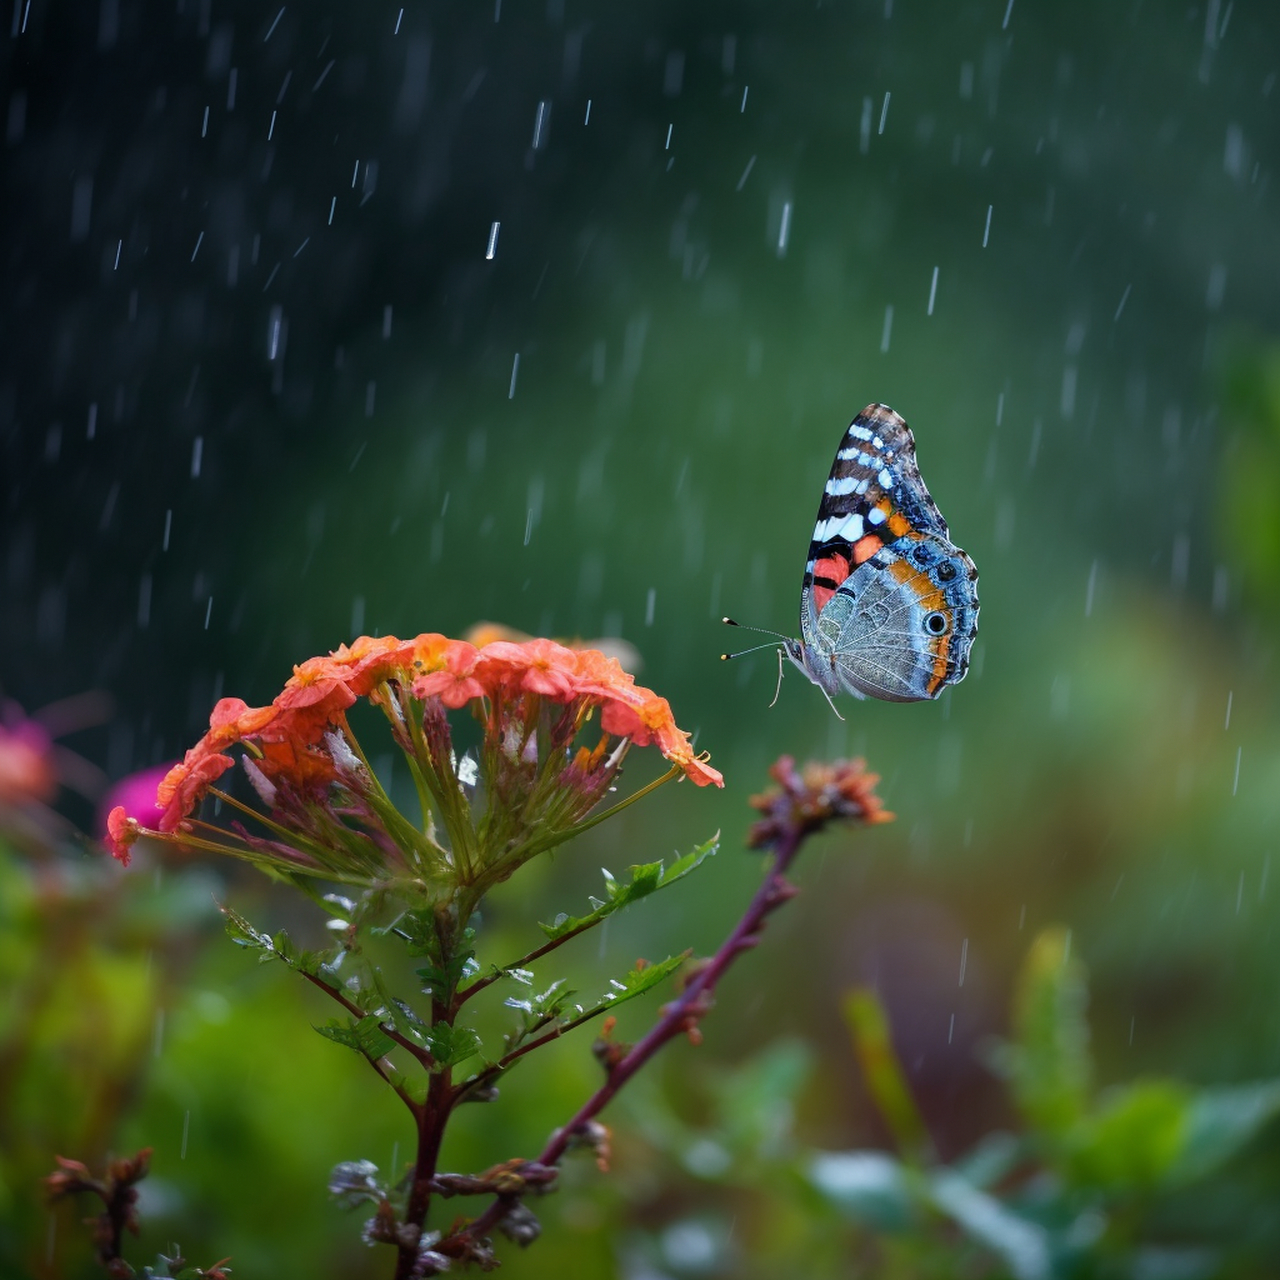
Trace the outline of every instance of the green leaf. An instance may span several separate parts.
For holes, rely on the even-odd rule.
[[[600,923],[610,915],[624,907],[676,882],[694,870],[719,849],[719,834],[666,867],[662,859],[652,863],[635,865],[630,868],[631,878],[627,884],[619,883],[607,869],[603,871],[605,882],[605,895],[604,899],[590,898],[594,910],[583,917],[571,917],[561,913],[552,924],[540,924],[545,934],[553,941],[581,932]]]
[[[519,1029],[506,1037],[508,1048],[512,1048],[530,1034],[561,1018],[565,1006],[576,992],[567,987],[564,979],[558,979],[542,993],[531,993],[527,998],[509,997],[503,1002],[507,1007],[517,1010],[522,1015]]]
[[[686,951],[657,963],[637,966],[630,971],[623,980],[609,979],[612,989],[602,996],[596,1008],[612,1007],[643,994],[652,989],[681,967],[691,953]]]
[[[933,1206],[950,1218],[971,1238],[997,1255],[1015,1280],[1045,1280],[1053,1274],[1048,1235],[1044,1228],[1016,1214],[996,1199],[980,1190],[955,1170],[944,1168],[929,1174],[927,1184]]]
[[[435,1059],[438,1068],[452,1067],[474,1056],[480,1049],[482,1042],[480,1036],[473,1030],[466,1027],[452,1026],[440,1020],[425,1035],[426,1044]]]
[[[384,1031],[376,1015],[368,1015],[360,1019],[343,1022],[331,1020],[323,1026],[314,1027],[316,1031],[327,1038],[352,1049],[366,1057],[375,1060],[384,1056],[395,1047],[395,1043]]]
[[[1088,999],[1086,967],[1070,955],[1070,933],[1062,928],[1049,928],[1040,933],[1033,943],[1018,981],[1013,1014],[1014,1042],[1003,1058],[1017,1105],[1031,1125],[1052,1136],[1064,1139],[1087,1112],[1093,1068],[1088,1047],[1089,1031],[1085,1016]]]
[[[1191,1183],[1214,1173],[1237,1153],[1280,1113],[1280,1080],[1272,1079],[1249,1084],[1204,1089],[1191,1096],[1186,1115],[1186,1140],[1180,1159],[1171,1174],[1181,1184]]]
[[[244,947],[266,953],[266,958],[275,958],[276,953],[274,943],[269,935],[254,928],[247,919],[230,907],[222,905],[220,909],[225,919],[226,932],[233,942]]]
[[[1071,1156],[1069,1166],[1074,1179],[1088,1187],[1119,1191],[1151,1189],[1166,1180],[1185,1147],[1192,1091],[1175,1081],[1155,1080],[1136,1083],[1111,1092],[1096,1113],[1077,1125],[1070,1136]]]
[[[794,1138],[793,1127],[797,1101],[804,1086],[813,1073],[814,1053],[802,1040],[780,1039],[767,1046],[742,1065],[716,1082],[712,1096],[720,1138],[731,1153],[735,1166],[745,1158],[773,1161],[783,1159],[790,1152]]]
[[[928,1161],[934,1152],[926,1127],[907,1084],[906,1077],[892,1045],[887,1016],[875,993],[870,988],[859,988],[849,993],[843,1004],[843,1013],[853,1035],[856,1052],[874,1102],[888,1126],[901,1153],[919,1164]]]
[[[453,956],[444,964],[435,964],[423,966],[414,971],[422,982],[424,994],[432,995],[443,1001],[447,1001],[463,980],[478,971],[473,951],[466,951]]]

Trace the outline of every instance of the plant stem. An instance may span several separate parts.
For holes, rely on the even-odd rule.
[[[537,1159],[538,1165],[551,1166],[559,1162],[570,1144],[622,1088],[668,1041],[691,1031],[711,1007],[711,998],[721,977],[738,956],[756,946],[767,917],[797,892],[784,876],[800,848],[805,832],[793,826],[775,843],[773,864],[739,922],[674,1002],[665,1006],[658,1021],[612,1068],[604,1084],[592,1094],[567,1124],[554,1132]],[[518,1196],[498,1196],[485,1211],[436,1246],[437,1250],[451,1256],[465,1256],[467,1241],[478,1239],[504,1219],[520,1201]]]
[[[424,1228],[429,1209],[440,1149],[446,1125],[455,1100],[449,1068],[442,1068],[431,1076],[426,1102],[416,1117],[418,1130],[418,1145],[412,1183],[404,1217],[404,1224]],[[400,1245],[395,1280],[411,1280],[419,1252],[415,1245]]]
[[[599,1113],[619,1090],[666,1042],[692,1029],[709,1010],[714,989],[728,967],[743,952],[755,947],[767,916],[797,892],[785,878],[785,872],[800,847],[800,836],[797,832],[775,850],[774,863],[740,921],[711,958],[674,1002],[666,1006],[659,1020],[612,1069],[605,1083],[587,1100],[569,1123],[553,1134],[538,1158],[540,1164],[554,1164],[560,1159],[574,1135]]]

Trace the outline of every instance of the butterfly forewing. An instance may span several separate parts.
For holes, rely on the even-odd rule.
[[[817,618],[838,587],[857,567],[911,528],[948,537],[947,525],[924,486],[916,460],[914,438],[905,420],[885,404],[870,404],[855,417],[841,441],[822,495],[805,573],[802,629],[816,628]]]

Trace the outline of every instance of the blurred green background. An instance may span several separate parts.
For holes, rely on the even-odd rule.
[[[1093,972],[1091,1023],[1103,1083],[1159,1072],[1196,1083],[1249,1081],[1280,1069],[1276,839],[1280,794],[1275,626],[1280,619],[1280,248],[1275,201],[1280,16],[1260,3],[837,3],[813,5],[520,3],[300,6],[106,0],[79,13],[17,5],[0,49],[9,96],[2,201],[5,345],[0,361],[5,557],[0,668],[10,719],[92,690],[116,703],[59,741],[113,780],[180,755],[223,693],[268,702],[296,662],[362,633],[460,632],[481,618],[552,636],[622,636],[727,779],[722,794],[671,786],[504,888],[485,915],[491,959],[527,950],[534,920],[581,909],[599,876],[724,833],[724,851],[697,875],[565,958],[577,986],[594,987],[641,956],[713,949],[758,883],[759,862],[740,850],[751,795],[775,756],[865,755],[896,824],[823,841],[797,874],[804,893],[727,980],[701,1049],[677,1044],[615,1111],[615,1172],[573,1163],[534,1249],[502,1253],[510,1275],[752,1274],[745,1265],[664,1248],[684,1222],[770,1221],[757,1202],[678,1172],[657,1138],[663,1114],[693,1114],[729,1068],[785,1036],[809,1045],[815,1064],[795,1115],[801,1141],[831,1150],[885,1143],[837,1009],[853,983],[874,985],[938,1149],[948,1159],[1013,1117],[979,1050],[1006,1027],[1014,975],[1037,930],[1061,922]],[[358,1060],[307,1030],[329,1013],[282,970],[257,968],[220,935],[214,898],[305,938],[320,922],[234,868],[171,864],[122,876],[70,833],[94,828],[94,776],[63,755],[63,792],[45,808],[5,800],[5,1079],[0,1254],[7,1275],[92,1275],[74,1211],[47,1212],[33,1183],[53,1160],[156,1147],[144,1208],[145,1251],[177,1239],[196,1262],[231,1254],[237,1274],[387,1275],[323,1191],[338,1160],[405,1158],[408,1127]],[[794,631],[803,560],[831,455],[852,414],[872,399],[892,404],[914,427],[925,481],[980,572],[981,624],[968,679],[933,705],[841,702],[842,720],[793,672],[774,707],[771,651],[721,666],[721,617]],[[463,1111],[444,1163],[463,1170],[534,1152],[599,1078],[585,1039],[560,1044],[510,1078],[497,1105]],[[1244,1275],[1280,1269],[1280,1219],[1262,1215]],[[626,1008],[620,1033],[639,1035],[656,1004]],[[1275,1134],[1254,1156],[1268,1186],[1278,1170]],[[873,1274],[837,1257],[822,1274]]]

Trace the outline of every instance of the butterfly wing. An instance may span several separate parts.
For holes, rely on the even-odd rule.
[[[806,642],[816,633],[817,619],[838,588],[858,566],[911,529],[948,538],[947,525],[920,478],[913,435],[904,419],[886,405],[870,404],[857,415],[842,438],[824,488],[803,578],[801,629]]]
[[[855,417],[840,443],[824,490],[803,579],[801,613],[803,668],[821,687],[894,700],[915,700],[937,696],[943,686],[963,678],[977,617],[976,570],[968,556],[950,541],[948,527],[921,478],[912,434],[904,419],[885,405],[871,404]],[[936,614],[945,619],[946,631],[938,634],[930,628],[943,625]]]

